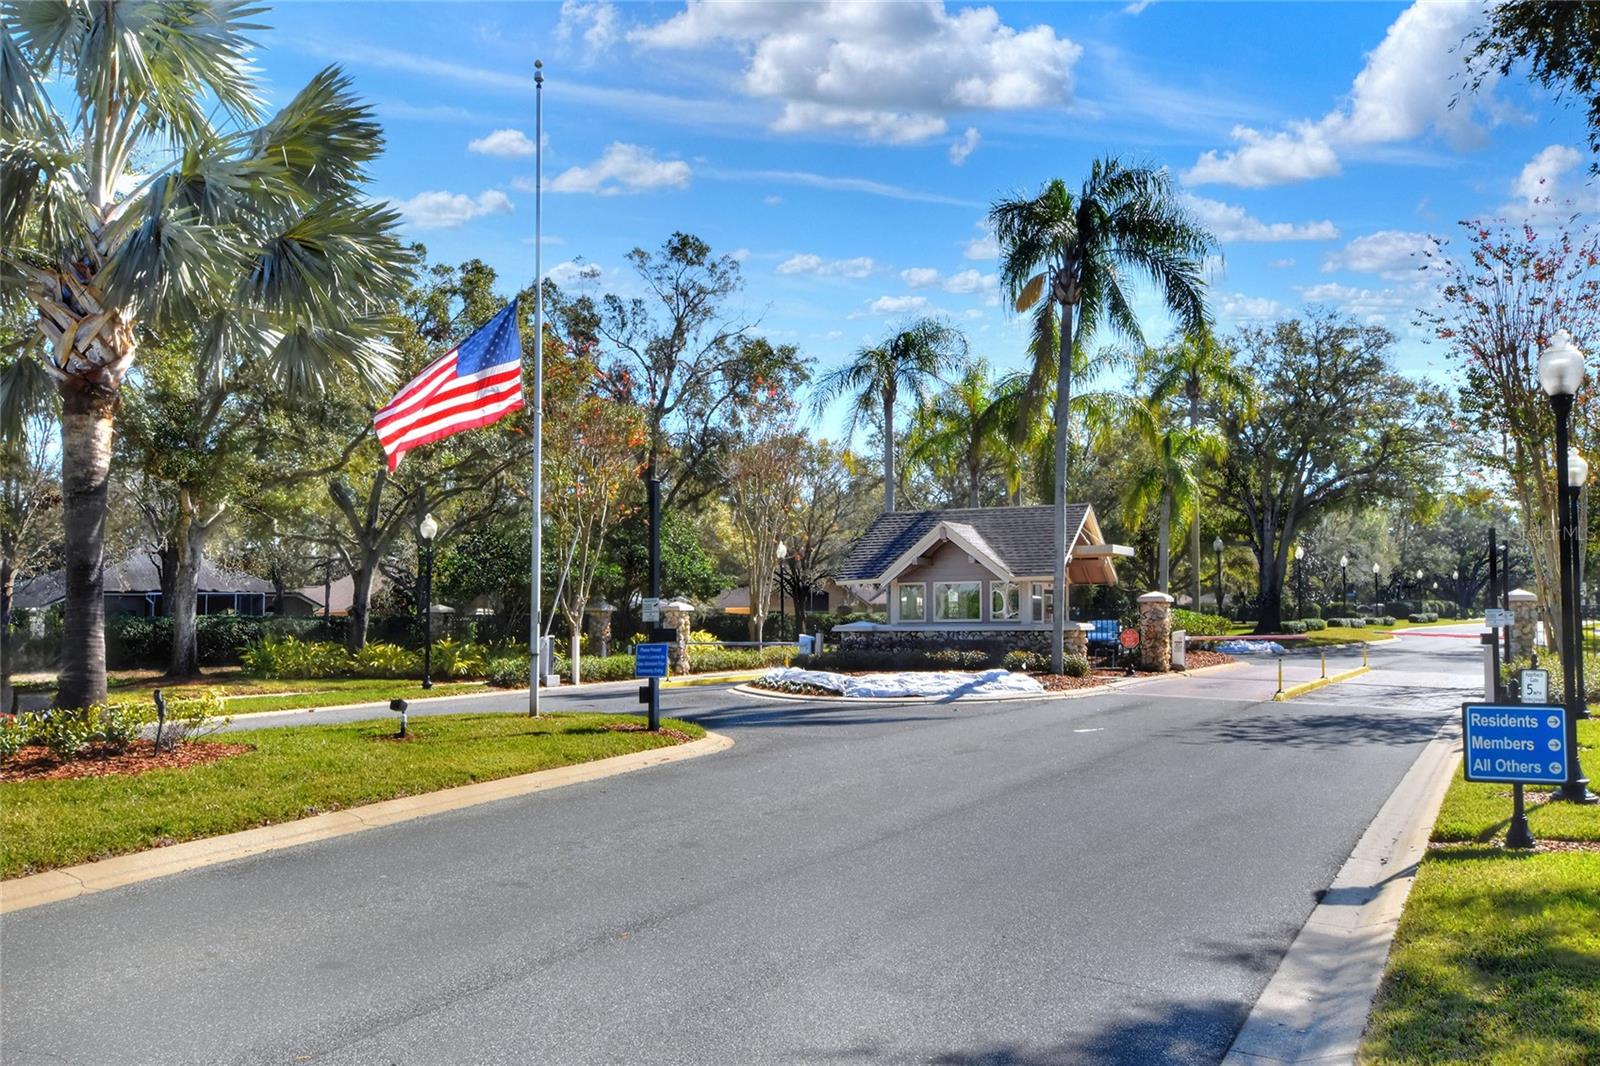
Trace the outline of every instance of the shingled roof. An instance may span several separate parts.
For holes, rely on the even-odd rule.
[[[870,582],[880,580],[893,563],[942,521],[972,528],[1012,573],[1019,575],[1048,575],[1054,571],[1053,546],[1054,541],[1053,506],[1036,506],[950,509],[880,514],[855,545],[835,579],[841,582]],[[1091,510],[1088,504],[1069,504],[1066,509],[1068,545],[1075,543]]]

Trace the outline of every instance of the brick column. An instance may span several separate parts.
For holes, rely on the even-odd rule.
[[[1523,589],[1517,589],[1510,592],[1507,596],[1514,618],[1511,634],[1511,655],[1513,659],[1529,656],[1534,648],[1537,629],[1538,604],[1536,594]]]
[[[1138,650],[1138,662],[1141,669],[1154,672],[1165,672],[1171,668],[1171,606],[1174,601],[1172,596],[1159,592],[1150,592],[1138,597],[1140,642]]]

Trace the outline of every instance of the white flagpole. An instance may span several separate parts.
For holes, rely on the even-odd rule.
[[[536,111],[535,216],[535,318],[532,433],[533,437],[533,465],[531,481],[531,580],[529,716],[539,716],[542,643],[540,637],[542,564],[542,405],[543,393],[542,348],[542,96],[543,83],[542,61],[535,60]]]

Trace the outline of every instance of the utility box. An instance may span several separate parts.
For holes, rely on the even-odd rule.
[[[1186,631],[1178,630],[1171,633],[1171,651],[1170,656],[1171,668],[1175,670],[1181,670],[1186,668],[1185,652],[1186,646]]]

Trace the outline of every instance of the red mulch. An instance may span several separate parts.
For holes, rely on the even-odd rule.
[[[65,761],[59,760],[44,746],[25,746],[0,769],[0,782],[96,777],[110,775],[134,775],[157,769],[179,769],[206,764],[251,751],[252,745],[235,743],[184,744],[169,752],[156,752],[152,741],[138,739],[126,751],[118,752],[93,745],[77,757]]]
[[[648,731],[648,727],[642,723],[608,723],[605,728],[609,731],[628,732],[643,732]],[[659,730],[659,734],[670,737],[680,743],[689,742],[698,739],[680,730],[664,727]]]
[[[1233,655],[1209,650],[1191,648],[1185,650],[1185,661],[1187,670],[1193,670],[1237,661]]]
[[[1029,674],[1048,691],[1063,691],[1095,687],[1107,683],[1122,674],[1118,673],[1097,673],[1082,677],[1042,673]]]

